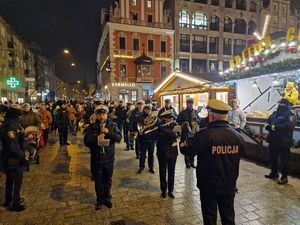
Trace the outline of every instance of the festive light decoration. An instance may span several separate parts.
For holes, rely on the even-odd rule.
[[[14,77],[12,77],[8,80],[7,81],[7,85],[11,87],[12,88],[17,88],[17,85],[18,87],[20,82]]]

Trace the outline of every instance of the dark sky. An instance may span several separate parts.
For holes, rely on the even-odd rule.
[[[89,82],[95,80],[95,70],[97,49],[100,37],[100,12],[102,7],[113,1],[110,0],[0,0],[0,14],[26,42],[36,42],[41,48],[44,55],[52,60],[56,65],[56,72],[57,76],[69,82],[76,82],[78,79],[83,81],[85,74]],[[71,50],[71,55],[68,57],[63,56],[62,51],[63,47]],[[70,63],[74,61],[77,64],[76,68],[71,68]]]

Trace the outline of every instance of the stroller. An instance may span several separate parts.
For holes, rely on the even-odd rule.
[[[38,164],[40,163],[39,152],[39,142],[40,132],[38,127],[34,126],[30,126],[25,129],[25,134],[27,142],[27,147],[29,154],[29,163],[34,163]]]

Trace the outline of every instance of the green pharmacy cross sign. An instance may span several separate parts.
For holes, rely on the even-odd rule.
[[[7,81],[7,85],[11,87],[11,88],[15,88],[19,85],[19,81],[14,77],[12,77],[8,80]]]

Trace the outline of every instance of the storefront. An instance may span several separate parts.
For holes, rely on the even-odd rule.
[[[0,101],[2,102],[9,101],[23,103],[25,99],[25,88],[21,86],[20,81],[14,77],[11,77],[6,80],[2,82],[0,82]]]
[[[190,98],[194,98],[194,108],[199,111],[203,106],[205,107],[209,99],[216,98],[223,101],[227,102],[229,94],[230,88],[228,87],[217,87],[213,85],[210,81],[199,78],[191,75],[176,71],[172,73],[164,80],[161,83],[154,91],[154,99],[158,100],[160,104],[160,107],[162,107],[166,98],[172,99],[171,100],[172,105],[178,113],[185,108],[186,99]]]

